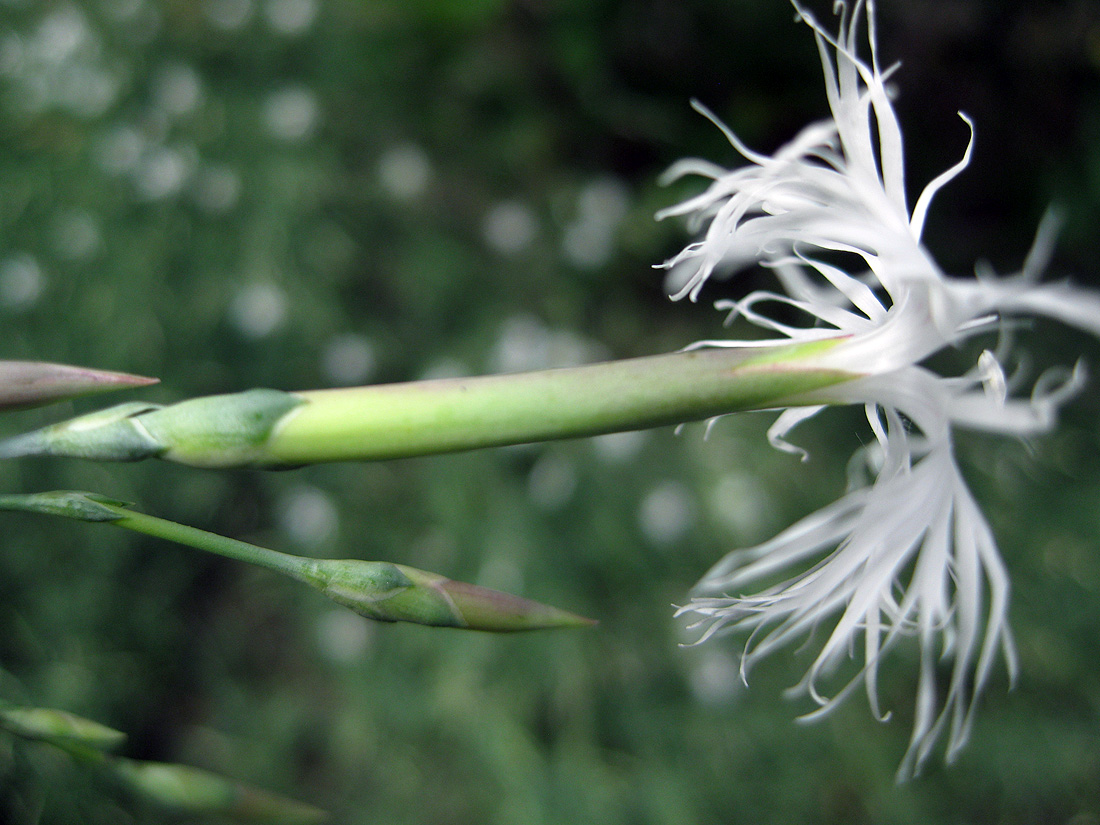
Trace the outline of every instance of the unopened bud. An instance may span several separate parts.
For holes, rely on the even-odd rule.
[[[95,393],[154,384],[158,379],[51,363],[15,361],[0,361],[0,410],[33,407]]]
[[[238,821],[276,825],[311,825],[327,818],[323,811],[287,798],[245,785],[211,772],[183,765],[114,758],[108,766],[111,773],[131,792],[173,813],[187,815],[219,815]]]
[[[124,733],[91,720],[58,709],[14,706],[0,706],[0,727],[21,738],[44,741],[63,747],[77,745],[101,751],[114,749],[126,738]]]

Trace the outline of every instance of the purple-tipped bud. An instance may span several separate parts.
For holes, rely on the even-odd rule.
[[[0,410],[33,407],[100,392],[157,384],[158,379],[51,363],[15,361],[0,361]]]
[[[451,603],[468,628],[502,632],[549,628],[586,627],[595,625],[596,621],[542,603],[476,585],[449,579],[440,579],[431,586]]]

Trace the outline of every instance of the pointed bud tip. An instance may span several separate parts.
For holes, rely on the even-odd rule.
[[[42,362],[0,361],[0,410],[28,408],[70,399],[94,393],[145,386],[158,383],[159,379],[118,372],[91,369],[67,365]]]
[[[596,625],[596,621],[543,603],[475,585],[453,580],[444,580],[436,585],[453,603],[465,622],[466,628],[496,632],[507,632],[531,630],[590,627]]]

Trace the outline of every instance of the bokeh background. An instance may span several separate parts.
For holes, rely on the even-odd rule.
[[[1023,674],[1012,692],[1002,670],[985,696],[972,743],[952,768],[938,763],[901,788],[892,782],[911,721],[916,653],[901,649],[885,669],[883,695],[894,720],[875,723],[861,697],[811,727],[791,721],[806,705],[781,699],[813,654],[787,650],[738,685],[735,638],[688,649],[670,608],[723,552],[761,540],[840,494],[848,456],[869,436],[858,411],[832,411],[795,434],[813,456],[806,465],[765,445],[766,414],[721,421],[704,442],[702,426],[369,465],[218,473],[153,463],[105,466],[62,460],[0,464],[3,490],[89,489],[136,502],[144,511],[295,553],[394,560],[540,599],[600,619],[597,630],[499,637],[368,623],[269,573],[100,526],[0,515],[0,697],[75,711],[130,733],[127,756],[197,764],[329,809],[336,823],[622,823],[1100,823],[1100,405],[1094,385],[1067,409],[1061,429],[1027,444],[961,437],[960,454],[1014,576],[1013,618]],[[770,151],[826,110],[815,46],[784,0],[175,0],[0,1],[0,357],[62,361],[160,376],[163,384],[130,396],[161,402],[258,386],[297,389],[525,369],[660,352],[723,333],[710,305],[669,304],[653,267],[688,240],[683,225],[651,216],[699,185],[656,186],[658,172],[683,154],[737,163],[720,133],[688,107],[693,96],[708,104],[752,146]],[[1100,14],[1089,0],[881,2],[881,55],[904,63],[896,79],[914,189],[959,158],[968,138],[957,109],[978,123],[972,168],[939,197],[925,237],[947,270],[964,274],[981,258],[1008,273],[1021,263],[1038,220],[1052,202],[1068,215],[1052,276],[1100,285]],[[47,750],[0,739],[0,822],[115,823],[165,821]],[[1050,324],[1019,329],[1024,375],[1083,356],[1100,370],[1100,346]],[[85,401],[4,418],[6,434],[103,405]],[[768,283],[764,273],[704,293],[712,299]],[[948,356],[955,369],[974,363],[972,349]]]

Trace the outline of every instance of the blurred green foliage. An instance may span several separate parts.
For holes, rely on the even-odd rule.
[[[761,540],[839,493],[849,453],[867,435],[857,411],[839,411],[795,434],[814,456],[808,465],[766,447],[764,415],[722,421],[704,442],[701,427],[381,464],[318,467],[278,474],[205,472],[176,466],[17,462],[0,465],[3,490],[90,489],[139,503],[146,512],[295,553],[393,560],[531,597],[599,618],[599,629],[503,639],[410,627],[376,627],[271,574],[101,527],[3,514],[0,565],[0,697],[75,712],[129,733],[128,757],[197,765],[330,809],[337,823],[1036,823],[1100,821],[1100,455],[1097,393],[1091,388],[1057,433],[1030,446],[964,438],[963,456],[1012,570],[1022,679],[1010,694],[1001,675],[985,697],[974,740],[956,764],[898,788],[891,779],[909,733],[914,657],[902,652],[884,673],[883,697],[896,718],[881,726],[856,699],[820,725],[797,727],[780,691],[799,677],[808,657],[783,654],[738,684],[736,639],[685,649],[669,608],[726,549]],[[160,376],[164,383],[134,396],[159,401],[260,386],[288,389],[528,368],[664,351],[719,333],[720,316],[705,307],[667,303],[653,268],[686,240],[683,227],[650,218],[682,192],[655,188],[658,171],[685,153],[737,163],[720,134],[687,106],[700,97],[752,145],[769,151],[826,109],[815,48],[784,0],[368,0],[86,0],[82,3],[2,0],[0,22],[0,357],[58,361]],[[882,55],[905,62],[896,79],[915,188],[959,157],[968,136],[956,109],[977,120],[975,164],[938,199],[926,237],[948,270],[964,272],[982,255],[1006,272],[1020,264],[1038,217],[1052,200],[1069,210],[1057,272],[1096,285],[1100,194],[1100,18],[1091,3],[963,0],[949,4],[882,2]],[[0,820],[17,824],[161,822],[47,750],[0,739]],[[1096,345],[1042,326],[1019,334],[1038,365],[1100,359]],[[100,406],[82,401],[4,418],[4,434]],[[761,273],[709,294],[767,283]]]

